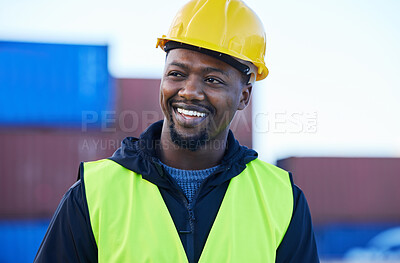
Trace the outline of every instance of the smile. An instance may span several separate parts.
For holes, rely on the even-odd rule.
[[[177,125],[187,128],[193,128],[197,127],[203,123],[208,118],[210,113],[206,109],[199,106],[190,105],[176,104],[177,105],[173,105],[175,120]]]
[[[177,112],[183,115],[189,116],[192,117],[201,117],[203,118],[208,114],[200,112],[192,110],[188,110],[180,108],[177,108]]]

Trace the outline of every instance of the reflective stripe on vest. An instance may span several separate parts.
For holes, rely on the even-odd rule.
[[[158,262],[188,262],[184,249],[172,219],[157,186],[143,179],[141,175],[133,172],[110,160],[105,159],[84,164],[84,182],[92,229],[98,248],[98,262]],[[256,159],[249,163],[244,171],[231,180],[201,255],[199,262],[275,262],[276,251],[289,225],[293,209],[293,200],[292,189],[288,172],[260,160]]]

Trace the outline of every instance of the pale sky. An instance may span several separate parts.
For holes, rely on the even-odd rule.
[[[274,163],[278,159],[293,156],[377,156],[400,157],[400,48],[400,1],[393,0],[373,1],[352,0],[318,1],[292,1],[248,0],[247,4],[258,14],[265,26],[267,34],[267,48],[266,61],[271,74],[255,86],[253,96],[253,133],[254,147],[259,153],[261,159]],[[160,78],[165,54],[160,50],[155,49],[156,38],[167,32],[170,23],[177,10],[187,1],[177,0],[160,1],[96,0],[73,0],[65,1],[43,0],[0,0],[0,40],[11,40],[60,43],[109,44],[109,68],[112,75],[116,77]]]

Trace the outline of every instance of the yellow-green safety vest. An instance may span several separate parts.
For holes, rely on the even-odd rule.
[[[142,178],[141,174],[136,173],[108,159],[84,163],[84,174],[83,178],[92,229],[98,248],[98,262],[103,263],[123,262],[152,263],[175,262],[173,263],[188,262],[186,254],[175,225],[157,186]],[[199,262],[230,262],[234,263],[253,262],[275,262],[276,250],[283,238],[291,220],[293,209],[293,198],[291,182],[287,172],[263,161],[256,159],[247,164],[246,168],[238,175],[231,179],[223,200],[205,244]]]

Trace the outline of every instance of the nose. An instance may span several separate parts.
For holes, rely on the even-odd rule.
[[[204,96],[203,89],[203,83],[199,80],[193,77],[186,80],[183,87],[179,90],[178,95],[183,98],[187,100],[197,100],[201,101],[204,100],[205,94]]]

